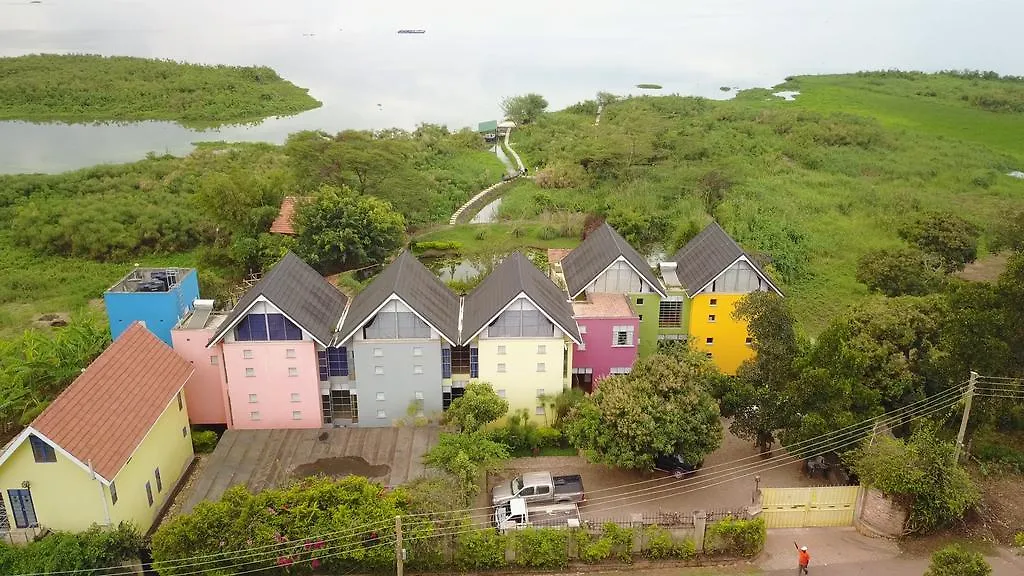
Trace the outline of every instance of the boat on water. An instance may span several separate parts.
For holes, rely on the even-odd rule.
[[[401,29],[396,33],[401,34],[425,34],[426,30],[420,29]]]

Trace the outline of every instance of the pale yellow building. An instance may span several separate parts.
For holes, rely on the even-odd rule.
[[[0,532],[4,538],[17,542],[29,540],[43,530],[82,531],[93,525],[114,526],[123,521],[132,523],[145,534],[152,526],[194,457],[182,389],[194,368],[138,322],[129,328],[82,373],[33,423],[6,446],[0,458]]]

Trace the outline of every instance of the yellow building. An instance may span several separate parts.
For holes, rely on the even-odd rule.
[[[82,373],[52,404],[6,447],[0,458],[0,532],[13,541],[27,541],[44,529],[71,531],[87,530],[91,525],[114,526],[123,521],[132,523],[145,534],[152,526],[194,457],[182,389],[194,368],[138,322],[129,328]]]
[[[746,322],[732,318],[735,306],[746,294],[757,291],[773,291],[781,296],[782,292],[768,277],[752,258],[716,223],[711,223],[673,256],[672,261],[661,265],[662,278],[670,291],[681,289],[685,291],[690,301],[690,309],[688,338],[694,348],[704,351],[724,374],[734,375],[743,361],[754,356]]]
[[[581,338],[567,294],[559,288],[520,252],[509,255],[465,300],[461,320],[463,343],[477,349],[478,380],[489,382],[499,395],[508,400],[511,411],[527,410],[536,422],[544,423],[551,418],[541,397],[556,396],[568,387],[572,362],[572,344],[581,344]]]

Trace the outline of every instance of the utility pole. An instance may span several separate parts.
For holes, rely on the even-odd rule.
[[[404,554],[401,517],[396,515],[395,519],[396,549],[396,572],[397,576],[403,576],[404,564]]]
[[[977,381],[978,373],[972,370],[970,376],[968,386],[965,397],[965,401],[964,410],[955,448],[955,462],[959,463],[961,452],[964,446],[964,439],[966,431],[972,403],[972,399]]]

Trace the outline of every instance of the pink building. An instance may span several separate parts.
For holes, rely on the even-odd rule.
[[[621,294],[591,293],[584,300],[572,302],[575,317],[583,340],[583,346],[575,346],[573,353],[572,385],[589,393],[593,391],[595,383],[610,374],[629,373],[637,357],[639,326],[639,318],[632,310],[625,295]]]
[[[185,393],[189,408],[189,419],[192,424],[218,424],[232,427],[228,410],[228,396],[223,354],[221,346],[207,348],[207,344],[226,316],[213,314],[213,300],[196,300],[194,309],[175,326],[171,333],[174,350],[193,365],[194,372],[185,385]]]

